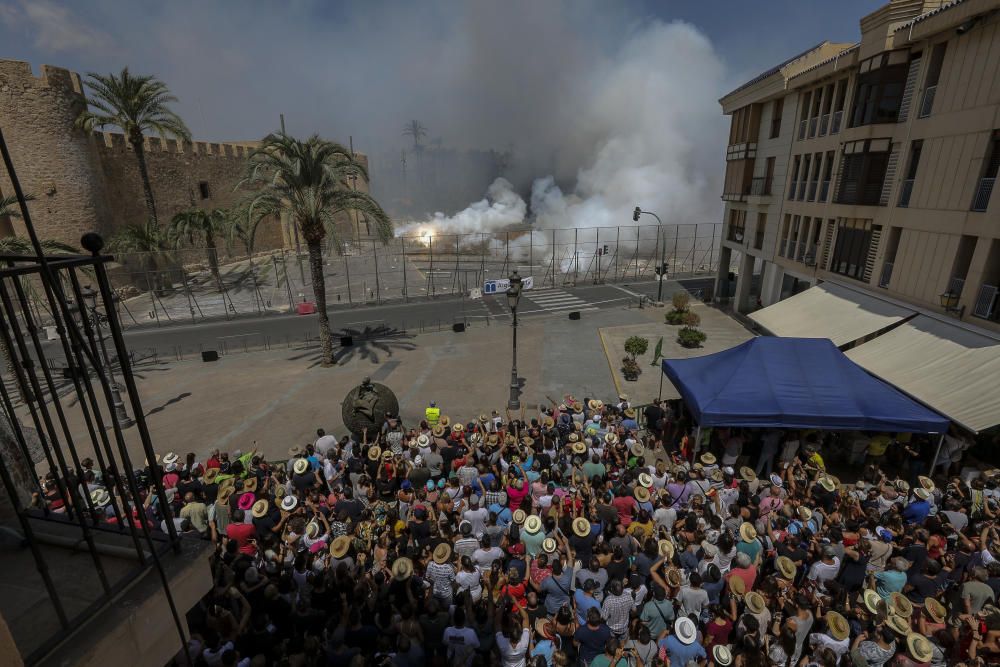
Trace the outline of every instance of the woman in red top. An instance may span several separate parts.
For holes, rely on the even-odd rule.
[[[733,628],[733,622],[723,614],[721,607],[716,604],[712,604],[709,608],[711,619],[705,626],[704,639],[704,646],[707,651],[710,651],[711,647],[717,645],[728,645]]]

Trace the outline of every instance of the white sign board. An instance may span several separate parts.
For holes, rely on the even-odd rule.
[[[506,292],[510,287],[509,279],[505,279],[489,280],[484,283],[482,294],[497,294]],[[533,288],[533,277],[529,276],[522,278],[522,290],[529,290]]]

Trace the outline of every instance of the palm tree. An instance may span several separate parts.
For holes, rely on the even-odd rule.
[[[162,291],[162,281],[157,272],[157,259],[163,255],[168,249],[168,238],[166,233],[151,221],[141,224],[133,224],[123,227],[109,240],[108,249],[115,253],[138,253],[141,257],[141,264],[146,274],[145,281],[148,291],[156,290]]]
[[[155,226],[159,223],[144,152],[144,132],[158,133],[162,138],[173,137],[186,141],[191,141],[190,132],[180,117],[169,108],[169,104],[177,101],[164,83],[153,76],[131,74],[126,66],[120,73],[104,75],[89,72],[87,84],[92,94],[87,101],[89,108],[80,113],[76,121],[77,126],[88,131],[111,126],[120,128],[133,148],[137,160],[150,222]]]
[[[0,218],[5,217],[18,218],[22,218],[17,197],[13,195],[6,197],[0,197]],[[23,198],[27,201],[31,201],[36,198],[30,194],[25,194]]]
[[[322,251],[324,241],[329,234],[340,248],[335,221],[337,213],[353,210],[366,215],[375,222],[377,234],[385,243],[392,235],[392,224],[385,212],[369,194],[351,189],[347,184],[352,176],[367,178],[365,167],[354,160],[350,150],[339,144],[322,139],[315,135],[303,141],[281,132],[264,138],[259,147],[251,153],[246,174],[239,185],[255,190],[244,205],[254,212],[252,216],[280,215],[283,211],[299,228],[307,244],[313,289],[318,311],[323,366],[333,365],[333,348],[326,299]]]
[[[422,148],[420,141],[423,138],[427,136],[427,129],[417,120],[411,120],[404,128],[402,134],[405,136],[411,137],[414,143],[414,151],[419,153]]]
[[[177,214],[172,218],[168,231],[168,237],[174,248],[178,248],[186,240],[192,247],[198,242],[204,242],[207,257],[211,273],[216,282],[221,285],[221,278],[219,270],[216,243],[216,238],[225,234],[227,230],[227,213],[219,208],[208,211],[201,209],[191,209]]]

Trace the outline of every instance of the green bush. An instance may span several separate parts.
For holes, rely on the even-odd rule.
[[[669,325],[680,325],[684,323],[684,317],[689,313],[685,311],[671,310],[665,314],[665,322]]]
[[[641,369],[638,363],[632,358],[627,356],[622,359],[622,365],[621,369],[626,380],[635,380],[641,372]]]
[[[672,303],[674,310],[683,312],[687,310],[690,302],[690,294],[685,291],[677,291],[672,296]]]
[[[648,348],[648,339],[638,336],[634,336],[627,338],[624,344],[624,348],[634,362],[636,357],[645,353]]]
[[[707,338],[706,334],[692,327],[686,326],[679,330],[677,341],[682,347],[689,348],[695,348],[700,346]]]

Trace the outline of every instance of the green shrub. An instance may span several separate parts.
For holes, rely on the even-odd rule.
[[[636,357],[645,353],[648,348],[648,339],[638,336],[634,336],[627,338],[624,344],[624,348],[634,362]]]
[[[685,311],[671,310],[665,314],[665,322],[669,325],[680,325],[684,323],[684,317],[689,313]]]
[[[638,363],[631,357],[626,356],[622,360],[622,365],[621,369],[623,374],[627,380],[632,380],[637,379],[639,374],[641,373],[641,369]]]
[[[689,348],[695,348],[700,346],[707,338],[706,334],[692,327],[686,326],[679,330],[678,334],[677,341],[682,347]]]
[[[690,294],[685,291],[678,291],[673,294],[671,299],[673,307],[676,311],[685,311],[688,309],[690,301]]]

